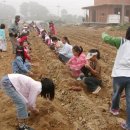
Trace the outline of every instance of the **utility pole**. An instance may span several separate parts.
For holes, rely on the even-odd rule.
[[[121,18],[121,25],[124,25],[125,11],[125,5],[124,0],[122,0],[122,5]]]
[[[56,6],[57,8],[58,17],[60,17],[60,7],[62,6],[58,5]]]

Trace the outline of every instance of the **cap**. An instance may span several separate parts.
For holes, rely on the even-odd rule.
[[[97,52],[91,53],[90,51],[87,55],[86,59],[88,59],[88,60],[92,58],[93,56],[97,55]]]

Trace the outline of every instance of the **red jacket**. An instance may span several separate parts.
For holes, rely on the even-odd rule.
[[[30,61],[31,60],[30,56],[26,47],[24,47],[24,55],[25,59],[26,59]]]
[[[23,46],[23,42],[26,41],[27,41],[27,36],[22,36],[22,37],[18,39],[18,43],[19,41],[20,46]]]
[[[57,33],[56,34],[56,29],[54,25],[55,24],[52,24],[49,26],[51,34],[56,35]]]

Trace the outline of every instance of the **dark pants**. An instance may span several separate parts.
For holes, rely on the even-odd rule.
[[[84,76],[83,80],[86,85],[88,90],[92,92],[96,90],[98,86],[101,86],[101,83],[102,81],[92,76],[89,69],[87,69],[84,65],[81,69],[82,73],[84,73],[85,78]]]
[[[84,75],[86,77],[90,77],[91,75],[90,70],[85,67],[84,65],[81,69],[81,71]]]
[[[83,80],[86,85],[87,85],[87,89],[92,92],[96,90],[98,86],[100,86],[102,81],[97,79],[94,77],[84,77]]]
[[[68,58],[61,54],[59,54],[59,57],[58,57],[60,61],[65,63],[69,61],[68,60],[71,58]]]

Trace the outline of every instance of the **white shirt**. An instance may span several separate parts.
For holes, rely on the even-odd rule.
[[[130,77],[130,41],[128,40],[126,40],[122,45],[122,42],[118,50],[114,65],[112,73],[112,77]]]
[[[71,58],[73,56],[72,47],[70,44],[66,43],[65,43],[63,47],[59,52],[61,54],[67,57],[67,58]]]

